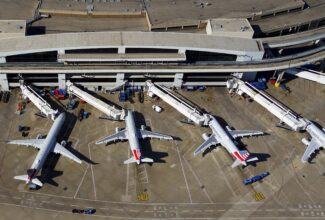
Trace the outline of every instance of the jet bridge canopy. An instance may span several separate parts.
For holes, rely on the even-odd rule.
[[[105,114],[110,118],[114,119],[115,120],[124,120],[125,118],[125,110],[123,109],[118,109],[114,106],[108,104],[104,102],[84,91],[74,85],[69,81],[68,80],[66,84],[68,92],[72,94],[85,101],[99,110]]]

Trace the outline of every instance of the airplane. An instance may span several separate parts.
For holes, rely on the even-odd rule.
[[[306,145],[308,146],[302,157],[302,162],[307,162],[311,155],[317,150],[323,147],[325,147],[325,128],[320,129],[313,123],[309,121],[307,122],[309,123],[306,128],[307,132],[311,135],[312,139],[310,141],[305,138],[302,139],[302,142]]]
[[[226,130],[222,127],[218,121],[213,116],[209,115],[210,119],[209,124],[210,129],[211,128],[213,133],[209,137],[206,133],[201,136],[206,140],[194,151],[194,157],[203,152],[208,148],[209,148],[213,145],[219,144],[226,148],[229,153],[234,156],[235,160],[233,164],[232,163],[232,168],[239,166],[241,164],[245,166],[247,165],[247,162],[251,162],[259,159],[256,157],[250,157],[250,153],[246,150],[239,150],[234,142],[234,139],[241,137],[260,135],[265,134],[260,131],[238,130],[231,130],[229,126],[226,126]]]
[[[116,128],[116,133],[112,135],[103,138],[97,141],[96,144],[100,144],[118,141],[123,140],[128,140],[130,144],[130,148],[133,155],[132,157],[127,160],[124,161],[124,164],[136,163],[139,164],[142,162],[150,163],[154,162],[154,160],[150,158],[142,157],[140,148],[139,139],[150,138],[156,138],[168,140],[173,140],[173,137],[171,136],[159,133],[146,130],[145,129],[144,125],[141,125],[141,129],[136,129],[133,113],[132,111],[128,110],[125,118],[126,124],[126,128],[122,130],[118,128]]]
[[[79,159],[69,151],[65,147],[60,144],[56,142],[60,130],[63,125],[65,118],[65,113],[61,113],[55,120],[46,138],[45,139],[39,138],[34,139],[18,140],[9,140],[5,142],[8,144],[23,145],[27,146],[31,146],[35,148],[40,149],[30,169],[27,170],[27,175],[14,176],[14,179],[26,181],[26,185],[36,184],[42,188],[43,184],[36,176],[42,168],[47,157],[51,152],[62,155],[68,158],[73,160],[81,165],[81,160]]]

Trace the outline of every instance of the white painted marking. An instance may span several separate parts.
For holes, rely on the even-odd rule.
[[[83,182],[86,174],[89,167],[89,164],[87,164],[87,167],[79,184],[75,193],[74,197],[75,199]]]
[[[92,176],[93,185],[94,195],[95,200],[97,200],[96,188],[94,175],[93,168],[92,164],[90,164],[90,165]],[[92,160],[91,157],[90,145],[91,143],[88,144],[89,155],[89,159]]]
[[[126,178],[126,194],[125,192],[126,196],[128,196],[129,191],[128,193],[129,183],[129,168],[130,164],[127,164],[126,169],[127,167]],[[130,158],[130,151],[128,148],[128,158]]]
[[[181,166],[181,168],[183,175],[185,181],[186,187],[190,201],[191,204],[192,202],[191,194],[190,192],[186,176],[183,165],[181,156],[180,155],[179,148],[176,142],[174,140],[174,144],[176,145],[176,147],[179,159]]]
[[[186,164],[195,178],[199,185],[199,186],[203,186],[203,185],[199,178],[194,171],[192,167],[189,163],[184,157],[185,156],[182,156]],[[206,189],[204,187],[203,191],[204,193],[207,197],[210,203],[214,203],[213,202]]]
[[[213,153],[208,154],[211,155],[212,159],[213,157],[213,160],[217,166],[216,168],[219,172],[221,170],[222,173],[224,178],[223,178],[225,181],[227,185],[231,192],[232,192],[233,196],[236,196],[236,194],[230,183],[228,179],[228,177],[225,173],[223,169],[216,158],[215,157]]]

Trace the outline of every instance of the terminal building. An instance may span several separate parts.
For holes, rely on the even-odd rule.
[[[183,65],[196,63],[205,64],[220,62],[241,62],[262,60],[264,55],[264,48],[260,41],[252,38],[254,32],[246,19],[213,19],[208,21],[206,32],[201,34],[164,32],[92,32],[66,33],[26,36],[20,33],[24,30],[5,27],[19,36],[10,37],[6,32],[7,37],[0,37],[0,62],[2,66],[0,83],[2,91],[19,85],[19,78],[43,86],[58,86],[64,89],[66,80],[82,84],[90,89],[97,90],[111,89],[126,81],[141,85],[149,78],[154,78],[155,81],[165,83],[171,86],[180,87],[184,85],[224,85],[231,73],[225,73],[207,74],[195,72],[185,74],[181,72],[170,73],[166,74],[163,70],[152,74],[133,72],[127,68],[140,65],[149,67],[155,64],[166,65],[166,64]],[[44,70],[21,74],[17,71],[6,71],[6,67],[12,65],[23,68],[24,65],[64,67],[96,65],[96,69],[102,66],[122,66],[122,72],[111,71],[96,73],[90,69],[82,74],[44,72]],[[13,27],[19,25],[12,22]],[[250,77],[255,74],[249,73]]]

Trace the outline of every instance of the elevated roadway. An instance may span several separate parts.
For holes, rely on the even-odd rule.
[[[260,40],[270,48],[276,48],[287,47],[306,43],[323,39],[325,38],[325,28],[323,27],[324,28],[320,28],[308,31],[287,35],[275,37],[261,38],[258,39]]]
[[[9,74],[29,74],[34,73],[57,74],[85,74],[92,73],[90,74],[107,73],[138,73],[142,74],[155,73],[209,73],[242,72],[256,72],[267,71],[282,70],[300,66],[318,61],[325,58],[325,46],[322,46],[315,49],[293,55],[259,61],[241,62],[219,62],[215,63],[187,64],[170,64],[124,65],[89,65],[67,66],[60,64],[48,64],[44,65],[35,63],[31,65],[27,64],[2,64],[0,71],[0,73]]]

